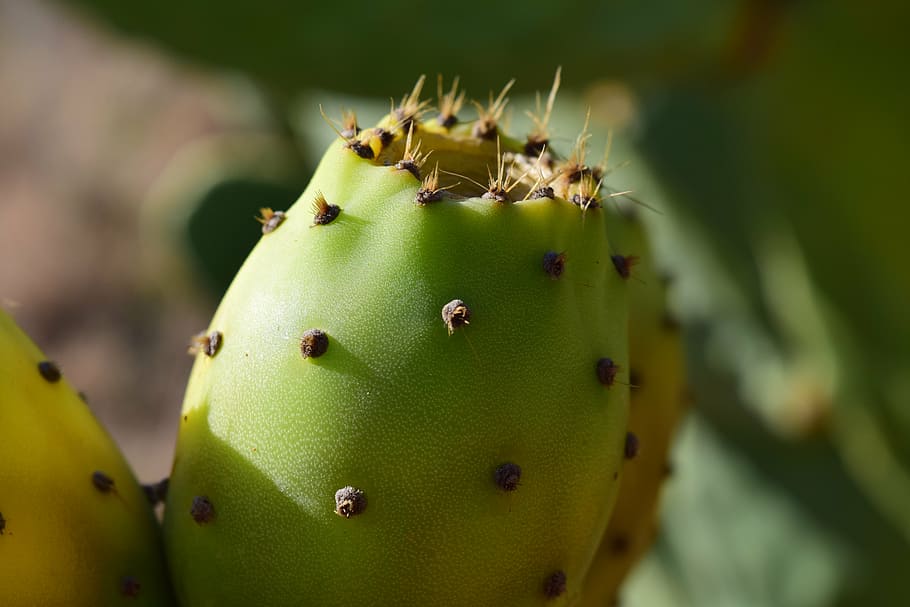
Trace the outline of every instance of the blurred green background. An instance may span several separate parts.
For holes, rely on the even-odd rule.
[[[470,96],[481,101],[513,77],[511,130],[522,132],[535,91],[546,91],[559,65],[564,79],[553,121],[555,149],[568,151],[589,107],[595,151],[615,132],[609,188],[633,191],[653,212],[644,212],[660,262],[672,279],[673,308],[685,327],[695,405],[677,444],[659,541],[624,592],[624,607],[806,607],[910,604],[910,218],[910,173],[900,168],[910,155],[909,3],[898,1],[627,0],[503,3],[470,1],[434,5],[398,0],[317,4],[290,0],[0,1],[0,300],[87,392],[94,410],[112,430],[145,481],[167,474],[188,359],[181,356],[189,336],[204,327],[221,293],[259,234],[252,218],[260,207],[287,208],[301,191],[332,133],[318,115],[318,103],[334,116],[352,107],[367,125],[426,73],[432,97],[437,74],[460,77]]]

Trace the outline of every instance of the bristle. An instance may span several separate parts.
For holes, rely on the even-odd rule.
[[[328,203],[324,195],[321,191],[317,191],[312,206],[312,210],[314,215],[313,226],[318,225],[325,225],[330,223],[336,219],[340,212],[340,207],[336,205]]]
[[[420,170],[432,151],[422,154],[420,152],[422,141],[418,141],[416,145],[412,148],[413,134],[413,123],[408,131],[403,154],[402,159],[394,165],[396,169],[409,171],[416,179],[421,180]]]
[[[453,187],[454,185],[443,188],[439,188],[439,167],[437,163],[433,171],[425,177],[420,188],[417,193],[415,201],[419,206],[423,206],[429,203],[438,201],[442,199],[444,191]]]
[[[458,121],[457,115],[464,103],[465,97],[465,91],[458,92],[459,78],[456,76],[453,81],[452,87],[448,93],[443,94],[443,79],[441,73],[438,77],[438,86],[439,112],[437,119],[438,123],[443,127],[448,129],[455,125]]]
[[[491,91],[490,95],[488,107],[485,107],[474,100],[472,102],[478,110],[478,119],[472,130],[472,135],[477,138],[489,140],[496,136],[498,129],[498,124],[508,103],[507,93],[515,83],[515,79],[511,79],[504,87],[498,96],[494,99]]]
[[[342,116],[342,120],[340,132],[341,136],[347,138],[352,138],[357,136],[361,131],[361,130],[357,122],[356,113],[352,110],[344,110]]]
[[[536,113],[526,112],[534,124],[534,128],[528,136],[525,148],[525,153],[531,156],[534,156],[542,153],[544,149],[549,143],[550,138],[549,127],[549,122],[555,102],[556,95],[560,86],[561,76],[561,67],[558,67],[555,75],[553,84],[544,109],[541,108],[541,100],[538,92],[536,99]]]
[[[415,84],[410,94],[404,95],[401,102],[397,107],[393,109],[392,114],[397,122],[396,125],[403,133],[406,133],[421,120],[422,115],[426,112],[431,102],[428,100],[420,101],[420,96],[425,80],[425,75],[421,75]]]

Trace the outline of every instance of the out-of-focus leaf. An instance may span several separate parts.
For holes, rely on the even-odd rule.
[[[519,5],[478,0],[431,4],[403,0],[340,2],[302,2],[298,0],[264,0],[254,3],[243,0],[159,0],[155,2],[124,2],[120,0],[68,0],[69,4],[86,9],[125,32],[160,44],[191,60],[241,70],[277,90],[292,91],[313,87],[380,96],[403,93],[420,74],[461,75],[472,96],[484,100],[489,89],[500,88],[513,76],[526,91],[546,87],[557,65],[563,65],[565,82],[570,86],[610,74],[623,74],[637,78],[682,79],[715,63],[744,2],[698,0],[682,3],[665,0],[576,0],[565,2],[529,0]]]
[[[846,561],[844,546],[829,535],[779,487],[756,472],[751,464],[733,449],[696,415],[686,425],[677,448],[675,474],[666,492],[664,506],[664,530],[656,550],[626,588],[622,603],[631,607],[730,607],[819,607],[831,605],[845,581]]]
[[[189,248],[199,269],[217,296],[227,289],[249,252],[262,236],[261,231],[254,219],[260,215],[260,209],[286,210],[299,196],[302,187],[288,181],[280,182],[238,175],[226,177],[214,185],[193,204],[193,210],[188,218],[187,233]]]
[[[260,224],[256,221],[261,208],[285,209],[296,200],[305,185],[307,174],[299,165],[296,154],[281,138],[260,133],[243,133],[203,139],[190,144],[173,158],[144,203],[142,216],[145,268],[151,282],[166,290],[185,287],[190,283],[200,283],[216,300],[223,293],[249,252],[261,236]]]
[[[880,3],[874,10],[845,1],[797,4],[762,72],[737,85],[681,89],[649,97],[643,148],[672,197],[706,238],[706,246],[742,292],[749,318],[770,337],[771,351],[778,351],[779,369],[792,378],[805,371],[830,376],[808,386],[809,399],[815,391],[832,404],[834,437],[858,483],[910,542],[910,394],[901,379],[910,373],[910,276],[905,267],[910,257],[910,242],[905,233],[910,221],[910,208],[899,197],[910,188],[908,173],[895,168],[899,159],[910,158],[909,81],[902,76],[910,43],[898,25],[910,19],[910,4],[896,2]],[[773,386],[762,373],[771,367],[738,365],[742,385]],[[754,334],[735,333],[724,349],[730,358],[755,345]],[[752,401],[780,405],[782,398],[772,392]],[[799,391],[799,381],[787,382]]]

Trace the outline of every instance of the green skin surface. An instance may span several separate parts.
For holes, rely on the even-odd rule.
[[[638,561],[646,554],[657,534],[660,492],[666,478],[669,453],[673,438],[685,411],[686,380],[682,336],[678,326],[666,323],[667,303],[663,280],[654,264],[644,227],[637,217],[611,213],[608,233],[619,254],[639,256],[639,261],[633,268],[629,288],[630,363],[639,384],[631,390],[629,428],[639,439],[639,454],[633,459],[625,462],[621,489],[607,529],[585,581],[580,607],[605,607],[615,604],[621,585]]]
[[[571,605],[607,522],[616,494],[628,413],[626,287],[610,263],[602,210],[582,211],[566,201],[539,200],[504,205],[481,199],[447,200],[420,207],[413,202],[420,183],[410,173],[367,162],[336,142],[327,153],[308,188],[277,230],[263,237],[243,266],[209,327],[224,333],[224,343],[214,359],[199,354],[188,387],[166,510],[165,537],[178,596],[185,606],[276,605],[498,605]],[[365,491],[367,511],[348,520],[334,513],[334,492],[349,484]],[[303,360],[299,351],[299,336],[310,327],[327,331],[331,343],[325,356]],[[472,309],[470,324],[449,335],[440,315],[443,305],[458,297]],[[332,224],[312,227],[312,202],[318,189],[343,211]],[[521,486],[509,494],[493,484],[494,469],[509,460],[522,467]],[[598,383],[594,364],[605,355],[624,365],[612,388]],[[567,252],[566,271],[553,281],[541,268],[547,250]],[[217,515],[201,526],[188,514],[194,497],[207,495]],[[549,602],[543,591],[546,578],[559,569],[567,573],[567,593]]]
[[[47,359],[6,312],[0,309],[0,470],[0,512],[5,522],[0,533],[0,604],[4,607],[106,607],[127,606],[166,607],[173,604],[158,527],[145,495],[115,443],[93,417],[92,413],[63,376],[58,382],[49,382],[38,373],[38,363]],[[94,471],[101,471],[115,482],[109,493],[100,492],[91,481]],[[132,578],[141,585],[136,596],[125,596],[121,591],[125,576]]]

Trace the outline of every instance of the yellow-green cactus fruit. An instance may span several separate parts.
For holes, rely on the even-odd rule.
[[[665,296],[666,278],[655,268],[644,229],[639,219],[628,209],[610,214],[609,233],[615,249],[612,261],[629,283],[629,347],[631,392],[629,426],[620,494],[610,521],[586,580],[580,605],[584,607],[602,607],[616,604],[620,586],[634,566],[649,549],[658,531],[659,498],[663,483],[670,473],[669,452],[674,434],[686,408],[688,397],[681,332],[668,310]]]
[[[506,93],[492,99],[472,122],[458,120],[459,93],[443,93],[438,112],[431,113],[418,88],[374,128],[362,129],[349,115],[298,202],[284,213],[263,213],[263,236],[236,277],[202,339],[186,395],[165,517],[166,541],[176,592],[186,606],[564,607],[574,603],[616,497],[628,415],[627,284],[612,267],[598,175],[583,163],[584,136],[569,159],[550,153],[545,128],[523,141],[508,137],[498,128]]]
[[[167,607],[172,602],[161,548],[158,527],[146,496],[117,447],[52,361],[48,360],[5,311],[0,308],[0,604],[4,607],[105,607],[130,606]]]

